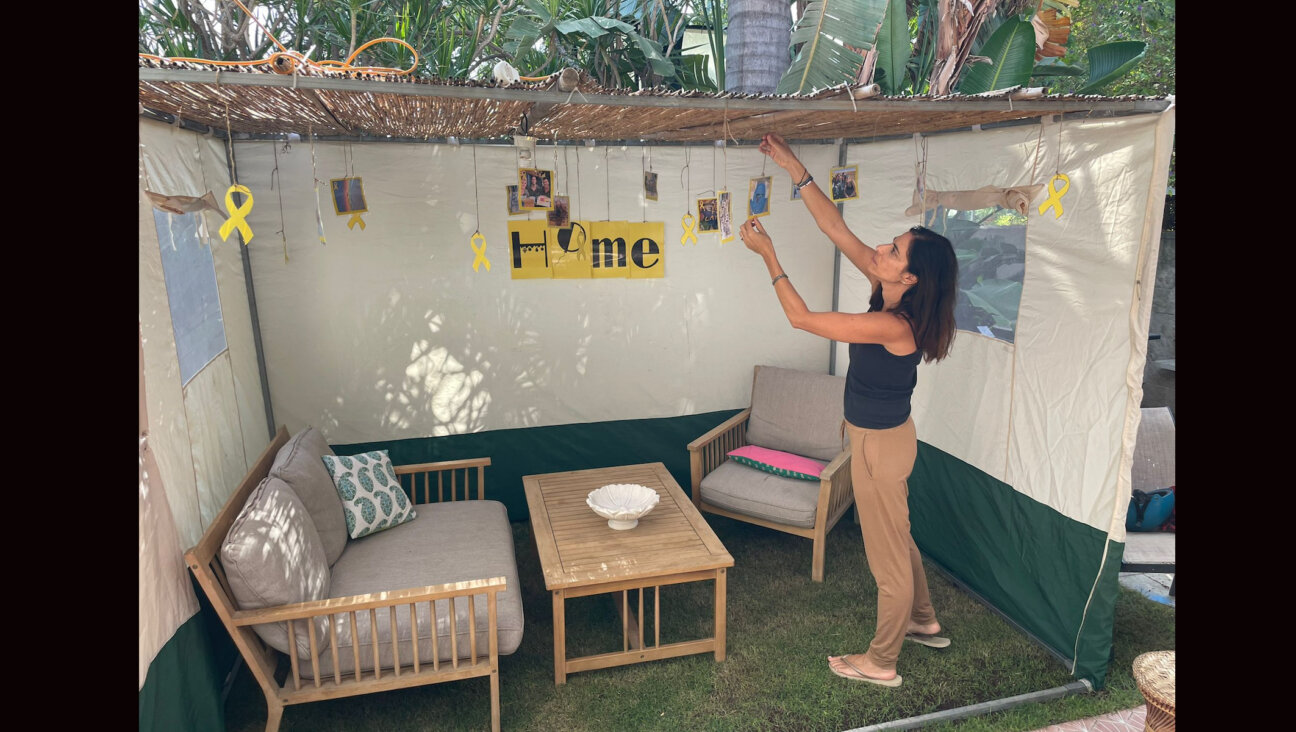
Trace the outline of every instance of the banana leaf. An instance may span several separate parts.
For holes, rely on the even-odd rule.
[[[984,279],[966,291],[969,299],[972,304],[983,309],[994,318],[994,325],[1003,328],[1014,328],[1020,303],[1022,283],[1008,280]]]
[[[1027,84],[1034,68],[1035,36],[1031,22],[1013,18],[1004,21],[991,35],[976,55],[990,57],[991,63],[980,63],[965,67],[958,89],[961,94],[975,94]]]
[[[912,48],[905,0],[890,0],[883,23],[876,40],[878,55],[876,70],[880,72],[879,80],[883,93],[890,95],[898,95],[904,86],[906,69]]]
[[[1086,70],[1083,67],[1055,62],[1041,62],[1036,64],[1032,72],[1032,78],[1039,77],[1072,76],[1082,76],[1086,74]]]
[[[678,57],[678,82],[683,89],[710,92],[720,91],[715,82],[710,76],[707,56],[702,54],[684,54]]]
[[[864,57],[854,49],[865,52],[873,47],[877,29],[885,14],[888,0],[809,0],[804,13],[791,34],[791,47],[802,45],[791,65],[776,87],[775,94],[807,94],[853,81],[858,73]]]
[[[1089,65],[1089,83],[1077,91],[1077,94],[1096,94],[1103,87],[1128,72],[1145,56],[1147,44],[1141,41],[1119,41],[1095,46],[1088,49],[1087,54]]]

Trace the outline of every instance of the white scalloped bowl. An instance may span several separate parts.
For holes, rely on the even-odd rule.
[[[651,511],[659,502],[660,498],[656,491],[643,485],[633,484],[609,484],[592,491],[587,498],[587,505],[598,515],[607,519],[609,527],[616,530],[627,530],[635,527],[640,519]]]

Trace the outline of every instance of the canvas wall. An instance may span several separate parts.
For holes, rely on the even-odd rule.
[[[681,218],[698,197],[726,188],[735,193],[741,223],[751,177],[774,175],[772,214],[765,218],[786,269],[811,309],[831,308],[834,248],[821,236],[800,201],[790,201],[789,177],[752,148],[539,145],[535,165],[553,171],[558,194],[570,195],[573,220],[664,221],[665,274],[661,279],[514,280],[510,273],[505,186],[516,182],[518,162],[514,147],[407,143],[360,144],[317,142],[292,143],[251,141],[236,144],[238,179],[256,192],[250,253],[275,420],[294,430],[313,423],[335,444],[566,424],[664,417],[743,407],[749,402],[752,367],[761,363],[826,372],[829,342],[789,327],[762,262],[736,239],[721,245],[718,234],[701,234],[696,244],[681,245]],[[368,204],[364,229],[335,213],[327,191],[330,178],[361,177]],[[826,167],[835,161],[836,147],[807,145],[802,154],[811,166]],[[492,267],[475,271],[471,237],[480,227]],[[648,168],[658,173],[659,201],[645,200],[641,178]],[[326,244],[318,241],[315,180],[322,181],[319,201]],[[544,212],[531,212],[515,219],[541,218]]]
[[[946,191],[1046,183],[1057,170],[1071,178],[1061,217],[1036,209],[1049,198],[1047,188],[1030,206],[1025,271],[1015,342],[959,331],[949,359],[921,366],[912,406],[919,439],[955,456],[1066,516],[1106,532],[1117,509],[1123,512],[1132,453],[1131,420],[1137,420],[1147,336],[1147,315],[1140,312],[1150,304],[1160,217],[1173,113],[1103,120],[1071,120],[926,137],[926,187]],[[861,194],[871,205],[846,205],[846,222],[868,243],[884,243],[922,218],[903,214],[911,203],[922,149],[914,139],[850,146],[847,162],[860,165]],[[867,280],[846,263],[840,277],[842,311],[866,310],[869,291]],[[844,346],[838,346],[837,370],[843,374],[847,360]]]
[[[142,357],[141,409],[147,412],[148,444],[157,466],[147,485],[141,476],[140,579],[140,684],[143,688],[147,666],[180,626],[199,610],[179,554],[193,545],[248,469],[248,464],[270,441],[263,407],[241,257],[236,240],[222,242],[216,232],[222,219],[212,214],[187,214],[206,217],[205,247],[210,248],[227,347],[199,369],[186,384],[182,380],[154,209],[144,190],[179,196],[197,196],[215,190],[222,199],[229,182],[224,153],[219,141],[163,124],[141,120],[139,127],[140,176],[139,191],[139,323]],[[165,489],[165,500],[153,500],[146,489]]]

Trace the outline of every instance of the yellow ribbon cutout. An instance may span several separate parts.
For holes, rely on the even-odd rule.
[[[485,254],[486,242],[484,236],[478,231],[471,237],[470,244],[476,255],[472,264],[474,272],[479,271],[479,266],[484,264],[488,272],[491,268],[491,263]]]
[[[1061,198],[1069,190],[1069,177],[1064,174],[1058,173],[1048,182],[1049,194],[1049,198],[1038,207],[1039,214],[1043,214],[1048,208],[1054,208],[1055,219],[1060,217],[1063,213]],[[1060,179],[1064,185],[1059,191],[1056,187],[1054,183]]]
[[[690,238],[695,245],[699,242],[693,230],[696,220],[692,214],[686,213],[683,217],[681,222],[684,229],[684,233],[681,237],[681,245],[686,245]]]
[[[245,220],[245,216],[253,209],[253,198],[249,188],[240,184],[234,184],[225,192],[225,206],[230,215],[228,219],[219,227],[219,233],[223,241],[227,240],[229,236],[236,227],[242,235],[244,245],[248,245],[253,237],[253,232]],[[242,205],[235,207],[232,194],[236,192],[241,193],[247,198]]]
[[[365,221],[361,218],[361,213],[353,213],[347,224],[348,229],[353,229],[355,224],[359,224],[363,231],[366,227]]]

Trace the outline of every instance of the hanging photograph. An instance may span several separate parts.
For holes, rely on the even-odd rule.
[[[792,180],[790,183],[791,189],[790,200],[796,201],[802,198],[800,189],[796,186],[798,181]]]
[[[505,185],[504,190],[505,197],[508,201],[508,216],[514,216],[521,214],[525,214],[526,211],[522,210],[522,204],[517,197],[517,189],[516,185]]]
[[[717,198],[702,198],[697,200],[698,222],[698,229],[699,233],[705,233],[719,231],[719,215]]]
[[[732,211],[731,194],[727,191],[723,190],[718,193],[719,213],[719,222],[720,240],[722,244],[733,239],[734,235],[732,223]]]
[[[547,216],[548,226],[558,228],[565,228],[569,226],[570,222],[570,215],[569,196],[564,196],[560,195],[553,198],[553,206]]]
[[[831,169],[831,201],[836,202],[858,198],[857,176],[858,165],[840,167]]]
[[[343,215],[368,212],[362,186],[362,179],[358,177],[353,178],[342,178],[330,180],[332,196],[336,214]]]
[[[751,179],[749,190],[748,217],[767,216],[770,212],[770,201],[769,196],[772,184],[772,176],[765,176]]]
[[[506,192],[508,215],[517,215],[526,213],[521,209],[517,185],[507,185]]]
[[[530,210],[550,210],[553,205],[553,171],[525,168],[519,170],[519,178],[520,208],[525,211]]]
[[[655,172],[644,172],[644,192],[646,200],[658,201],[657,176]]]

